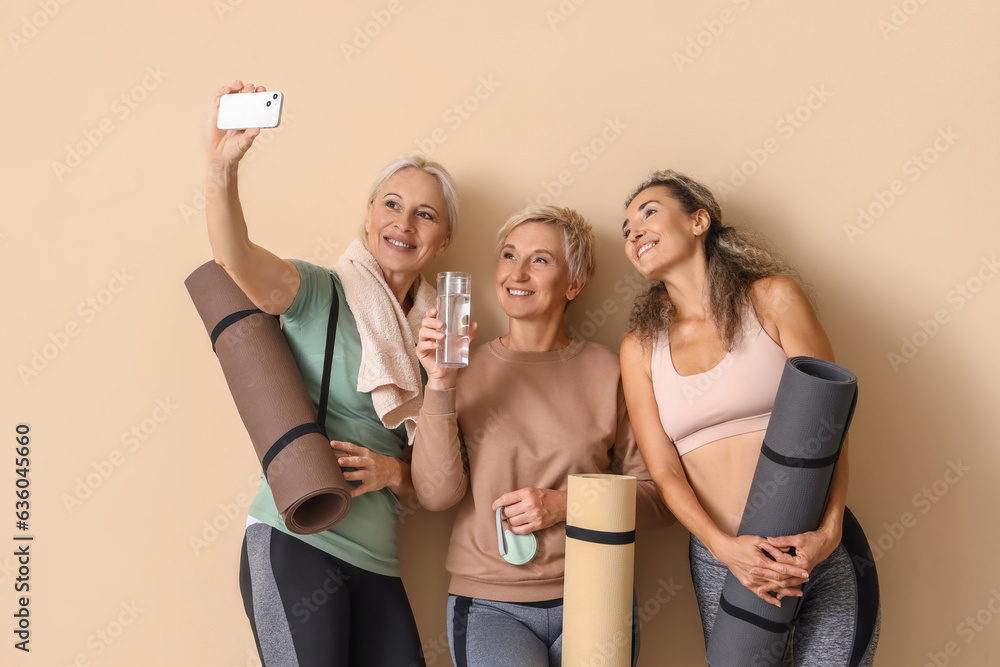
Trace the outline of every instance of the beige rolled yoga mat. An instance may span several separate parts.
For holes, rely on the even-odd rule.
[[[257,309],[221,266],[211,261],[198,268],[186,279],[185,284],[210,336],[233,398],[263,468],[277,508],[289,530],[299,534],[318,533],[331,527],[347,515],[351,505],[350,490],[337,461],[337,456],[317,423],[317,408],[311,398],[276,318]]]
[[[636,477],[605,474],[569,475],[568,482],[563,619],[562,666],[567,667],[627,667],[631,666],[636,487]]]

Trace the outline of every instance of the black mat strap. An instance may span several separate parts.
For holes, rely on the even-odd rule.
[[[784,624],[764,618],[733,605],[722,595],[720,598],[720,608],[728,614],[733,617],[753,625],[761,629],[772,633],[779,634],[787,632],[791,629],[791,624]]]
[[[280,437],[267,451],[261,462],[262,469],[266,477],[269,466],[275,457],[287,446],[297,439],[307,434],[314,433],[321,433],[319,425],[314,422],[309,422],[292,428]]]
[[[787,457],[776,452],[772,449],[764,442],[761,447],[761,454],[770,460],[780,465],[788,467],[814,469],[827,467],[834,464],[838,461],[840,454],[839,446],[837,452],[827,457],[811,459],[807,458]]]
[[[325,425],[329,395],[329,388],[331,376],[332,360],[335,341],[339,307],[339,296],[333,274],[330,273],[331,280],[332,298],[327,329],[327,337],[323,370],[317,416],[317,422],[324,437],[329,437]]]
[[[264,314],[262,310],[256,309],[243,310],[235,312],[225,317],[217,323],[210,335],[213,352],[216,348],[216,343],[220,335],[231,325],[251,315],[258,314]]]
[[[620,532],[615,532],[591,530],[569,525],[567,523],[566,530],[566,536],[569,538],[587,542],[609,545],[625,545],[635,543],[635,530]]]

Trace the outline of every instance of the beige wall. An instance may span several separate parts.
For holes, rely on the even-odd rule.
[[[998,167],[996,3],[889,0],[831,3],[719,2],[436,2],[282,3],[248,0],[158,2],[7,0],[3,15],[2,72],[4,209],[0,219],[0,258],[9,301],[3,325],[5,468],[0,475],[0,571],[1,663],[16,665],[257,665],[237,586],[238,550],[257,463],[181,280],[209,256],[202,206],[204,116],[215,87],[238,76],[286,93],[283,126],[265,134],[242,170],[243,199],[254,240],[280,254],[329,264],[354,237],[368,181],[384,163],[422,146],[456,175],[463,199],[463,226],[452,250],[431,269],[471,269],[476,276],[474,309],[487,337],[501,333],[502,319],[490,286],[493,232],[510,213],[551,190],[557,203],[577,207],[596,224],[600,242],[598,275],[572,313],[572,325],[595,340],[617,347],[636,276],[622,254],[618,235],[624,194],[653,167],[674,167],[732,190],[723,206],[730,221],[758,227],[797,263],[813,286],[839,359],[860,376],[861,402],[853,430],[850,503],[878,549],[884,613],[879,665],[967,664],[995,664],[1000,650],[998,537],[996,340],[998,235],[994,196]],[[648,605],[641,664],[697,664],[703,647],[686,561],[686,534],[676,528],[641,535],[637,559],[639,602]],[[444,553],[451,516],[419,513],[401,527],[405,578],[432,666],[451,664],[443,639]],[[11,649],[15,596],[12,440],[17,422],[29,423],[32,437],[31,655]],[[346,46],[367,28],[373,35],[350,52]],[[37,374],[21,376],[37,351]],[[859,226],[859,208],[873,211]]]

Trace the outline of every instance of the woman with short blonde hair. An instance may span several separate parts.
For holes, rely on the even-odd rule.
[[[467,369],[438,368],[434,361],[443,325],[432,308],[423,322],[417,350],[429,378],[418,424],[411,471],[417,496],[426,508],[440,511],[458,504],[446,565],[451,575],[447,616],[451,650],[456,666],[560,666],[562,646],[562,617],[567,475],[618,471],[637,477],[637,526],[665,525],[670,519],[637,452],[624,404],[617,355],[600,345],[568,336],[565,311],[594,273],[594,237],[590,224],[572,208],[531,207],[512,216],[498,233],[498,255],[494,283],[498,301],[509,319],[507,333],[471,351]],[[633,665],[639,649],[637,633],[632,643]]]

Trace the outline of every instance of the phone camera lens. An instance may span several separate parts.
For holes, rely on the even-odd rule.
[[[271,106],[271,101],[267,101],[266,104],[267,107]]]
[[[278,94],[276,93],[273,94],[273,99],[277,100],[276,99],[278,98]]]

